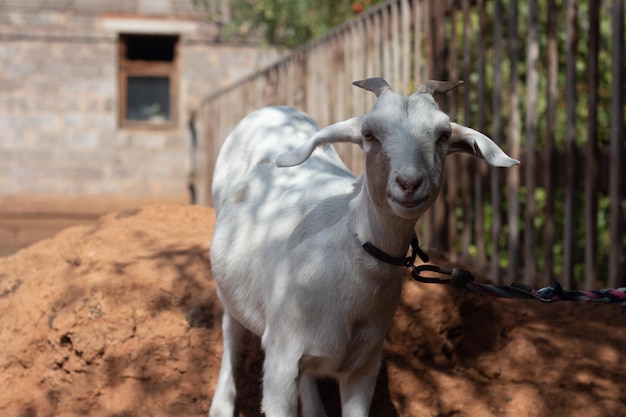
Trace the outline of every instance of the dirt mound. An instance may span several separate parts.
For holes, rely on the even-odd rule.
[[[104,216],[94,226],[76,226],[0,261],[0,415],[8,417],[61,416],[205,416],[215,387],[221,352],[220,311],[211,275],[208,251],[213,224],[212,210],[195,206],[151,206]],[[494,300],[453,289],[417,284],[407,279],[402,303],[386,342],[385,356],[372,409],[372,416],[422,416],[437,417],[534,416],[626,416],[626,315],[619,306],[566,303],[552,305],[530,302]],[[239,414],[248,417],[259,416],[261,357],[258,340],[251,336],[239,380]],[[337,387],[330,381],[320,382],[330,416],[339,416]]]

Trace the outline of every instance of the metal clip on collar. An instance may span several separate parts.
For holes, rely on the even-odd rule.
[[[458,268],[451,269],[437,266],[435,265],[423,265],[417,266],[411,265],[411,277],[418,282],[427,283],[448,284],[460,288],[465,287],[468,282],[474,281],[474,277],[469,271]],[[424,271],[427,271],[449,276],[451,278],[424,277],[420,273]]]
[[[372,244],[367,242],[362,245],[365,250],[371,255],[379,260],[393,265],[406,267],[411,269],[411,274],[413,279],[419,282],[428,283],[449,284],[455,287],[465,287],[467,283],[475,280],[470,272],[465,270],[456,268],[452,269],[445,268],[433,265],[423,265],[417,266],[413,265],[418,255],[424,263],[429,262],[429,257],[419,246],[418,236],[414,234],[410,244],[412,253],[411,256],[404,258],[396,257],[389,255]],[[450,278],[425,277],[420,274],[424,271],[427,271],[449,276]]]

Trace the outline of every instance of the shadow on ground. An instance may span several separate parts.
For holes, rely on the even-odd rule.
[[[0,415],[10,417],[63,416],[206,416],[217,378],[221,354],[220,306],[210,272],[208,249],[212,226],[212,211],[202,207],[158,206],[109,215],[90,226],[77,227],[0,260],[0,365]],[[570,303],[546,305],[537,302],[496,300],[452,289],[418,284],[406,279],[402,302],[385,343],[384,356],[370,415],[382,417],[421,416],[429,417],[542,416],[621,416],[626,402],[626,365],[622,348],[626,345],[626,314],[619,306]],[[257,337],[249,336],[238,380],[238,415],[248,417],[260,416],[262,355]],[[337,384],[325,379],[319,385],[330,417],[340,416]]]

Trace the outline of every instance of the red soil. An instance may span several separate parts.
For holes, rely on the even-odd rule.
[[[211,275],[208,251],[214,216],[208,207],[154,206],[106,215],[92,225],[69,228],[50,239],[43,240],[0,261],[0,415],[8,417],[63,416],[206,416],[217,377],[221,352],[220,309]],[[579,303],[543,304],[539,302],[496,300],[454,289],[415,283],[407,278],[402,302],[387,338],[384,359],[372,408],[372,416],[476,417],[499,416],[607,417],[626,416],[626,313],[620,306]],[[261,355],[258,340],[251,336],[239,380],[239,416],[260,416]],[[340,416],[335,385],[329,381],[320,382],[330,416]]]

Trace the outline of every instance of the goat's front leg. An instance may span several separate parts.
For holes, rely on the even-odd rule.
[[[380,355],[377,355],[376,360],[372,360],[351,374],[339,377],[339,383],[342,412],[342,417],[368,417],[369,411],[380,367]]]
[[[216,390],[213,397],[209,413],[209,417],[234,417],[236,392],[235,381],[235,372],[239,361],[241,346],[245,333],[245,328],[225,310],[222,320],[223,348],[222,360]]]
[[[298,366],[300,355],[289,348],[288,344],[268,342],[269,337],[267,330],[262,339],[263,347],[265,351],[263,386],[262,411],[268,417],[297,417],[299,373],[299,366]]]

